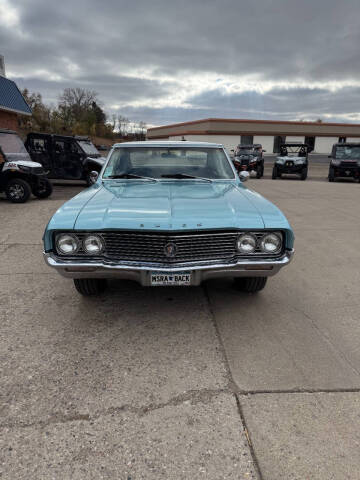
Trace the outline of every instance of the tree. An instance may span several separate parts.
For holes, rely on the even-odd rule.
[[[130,136],[137,139],[144,139],[146,126],[145,122],[136,123],[131,121],[126,117],[119,114],[113,114],[110,122],[108,122],[106,114],[102,108],[95,91],[81,88],[66,88],[59,97],[58,105],[55,107],[48,106],[44,104],[40,93],[31,93],[25,88],[22,93],[27,102],[32,109],[33,116],[25,119],[21,117],[20,126],[25,134],[32,131],[70,135],[74,134],[104,137],[113,139],[118,130],[120,137]]]
[[[46,131],[50,129],[51,121],[51,109],[43,103],[41,93],[30,93],[28,89],[24,89],[21,93],[32,110],[32,116],[24,120],[22,117],[20,120],[20,127],[28,131],[32,130],[41,132]]]

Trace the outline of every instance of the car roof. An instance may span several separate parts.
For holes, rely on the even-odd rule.
[[[285,146],[302,147],[302,146],[309,147],[309,145],[305,143],[297,142],[288,142],[290,143],[285,142],[280,145],[280,147]]]
[[[200,147],[207,148],[216,148],[223,147],[223,144],[204,142],[180,141],[159,141],[153,140],[155,141],[137,141],[131,142],[117,143],[112,146],[115,148],[124,147],[128,148],[129,147],[185,147],[197,148],[195,147],[202,148]]]
[[[52,137],[68,139],[82,141],[91,141],[89,137],[85,136],[73,135],[75,136],[67,135],[56,134],[46,133],[35,132],[31,132],[27,135],[29,136],[44,137]]]
[[[238,144],[238,147],[245,148],[249,148],[262,147],[262,145],[260,144]]]
[[[334,144],[334,146],[360,146],[360,142],[356,143],[357,142],[342,142]]]

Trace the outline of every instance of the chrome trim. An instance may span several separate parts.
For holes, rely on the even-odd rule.
[[[283,256],[275,259],[255,258],[239,259],[235,262],[223,263],[213,263],[209,262],[203,265],[194,265],[182,264],[175,267],[170,265],[162,265],[145,262],[132,263],[130,264],[125,262],[119,263],[109,262],[99,259],[82,261],[81,257],[79,260],[60,258],[51,253],[43,252],[44,259],[48,266],[55,268],[62,276],[69,278],[108,278],[129,279],[134,280],[145,286],[150,286],[150,274],[154,271],[168,273],[174,273],[184,271],[188,271],[192,273],[192,285],[198,285],[203,281],[211,278],[228,277],[255,277],[273,276],[283,267],[290,263],[294,252],[293,248],[292,250],[286,250]]]

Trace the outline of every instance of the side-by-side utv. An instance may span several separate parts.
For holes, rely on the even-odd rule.
[[[272,178],[273,179],[281,178],[283,174],[298,175],[301,180],[306,180],[308,173],[308,161],[309,147],[307,144],[299,143],[284,143],[280,145],[280,151],[279,156],[277,156],[273,167]]]

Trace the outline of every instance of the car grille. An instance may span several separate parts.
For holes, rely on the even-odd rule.
[[[197,232],[185,234],[173,234],[125,232],[111,232],[107,231],[100,234],[104,241],[105,245],[105,250],[103,257],[110,261],[137,261],[159,263],[168,263],[172,264],[176,263],[197,262],[213,260],[221,260],[225,261],[233,259],[237,257],[246,257],[246,255],[240,254],[236,249],[236,241],[239,235],[245,232],[205,233],[201,233]],[[283,251],[273,255],[265,254],[261,252],[259,247],[254,254],[248,255],[248,257],[260,256],[273,257],[279,256]],[[174,256],[166,256],[167,246],[172,245],[169,250],[173,250]],[[81,248],[76,256],[88,256]],[[76,235],[81,240],[86,234],[82,232],[77,232]],[[253,232],[259,239],[263,236],[264,232]]]
[[[351,170],[355,168],[356,170],[357,166],[357,162],[341,162],[340,165],[341,168],[347,169]]]

